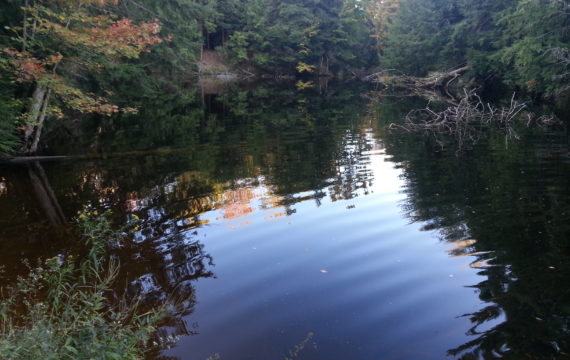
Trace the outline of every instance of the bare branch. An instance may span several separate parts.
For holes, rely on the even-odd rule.
[[[480,96],[476,92],[464,90],[464,94],[458,104],[449,106],[444,111],[435,111],[430,108],[431,102],[423,109],[412,110],[406,115],[403,125],[397,124],[389,124],[388,130],[403,130],[409,133],[416,132],[426,132],[435,136],[443,147],[442,135],[449,135],[453,136],[458,147],[458,151],[466,147],[470,147],[478,141],[485,130],[492,124],[505,132],[505,141],[519,138],[513,126],[518,119],[525,120],[528,128],[533,123],[540,127],[546,127],[561,124],[560,120],[555,115],[543,115],[538,117],[528,111],[523,117],[522,112],[527,109],[527,104],[516,102],[516,93],[513,93],[508,107],[497,108],[488,103],[484,103]]]

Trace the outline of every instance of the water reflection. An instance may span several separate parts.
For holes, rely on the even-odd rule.
[[[449,351],[449,355],[468,359],[473,358],[564,358],[569,351],[570,295],[562,284],[570,279],[569,265],[570,249],[570,183],[567,175],[570,168],[567,133],[537,133],[526,129],[522,140],[507,147],[499,135],[487,137],[471,152],[458,157],[445,152],[435,151],[427,139],[415,138],[416,144],[405,143],[389,134],[384,138],[390,153],[405,166],[407,200],[405,204],[406,213],[412,220],[425,223],[424,230],[436,230],[443,240],[453,245],[453,255],[471,254],[474,258],[470,266],[477,269],[484,280],[472,285],[481,300],[488,304],[466,315],[473,325],[467,333],[475,338]]]
[[[73,245],[61,230],[83,204],[114,210],[117,224],[140,217],[139,228],[127,244],[116,251],[123,265],[120,282],[145,295],[147,307],[170,300],[175,293],[179,302],[162,331],[184,336],[173,350],[152,355],[204,359],[217,352],[225,359],[260,359],[281,358],[312,331],[316,345],[303,350],[302,357],[309,359],[370,359],[513,358],[563,358],[569,350],[570,294],[563,285],[570,279],[570,190],[567,139],[564,134],[522,133],[522,142],[505,147],[502,137],[490,135],[463,155],[443,148],[428,137],[387,133],[384,124],[396,121],[421,99],[389,99],[376,106],[363,94],[369,90],[343,84],[299,91],[293,85],[230,89],[222,94],[194,95],[182,99],[162,98],[139,115],[143,118],[115,118],[96,125],[86,120],[72,145],[54,140],[50,151],[65,151],[69,145],[91,154],[115,153],[104,159],[5,167],[0,170],[1,260],[7,269],[6,279],[20,272],[19,259],[51,255]]]

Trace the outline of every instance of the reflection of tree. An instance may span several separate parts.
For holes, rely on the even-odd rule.
[[[526,131],[519,142],[505,146],[503,137],[491,134],[480,142],[476,150],[459,155],[452,151],[441,150],[431,139],[415,135],[408,137],[386,133],[381,134],[389,153],[402,168],[406,184],[407,201],[403,204],[404,213],[413,221],[424,223],[423,229],[437,231],[442,239],[453,246],[450,254],[454,256],[473,256],[472,265],[485,280],[473,286],[484,304],[477,312],[466,314],[474,326],[466,333],[474,339],[450,351],[449,355],[464,359],[524,358],[541,359],[565,358],[570,351],[570,289],[565,284],[570,282],[570,183],[567,176],[570,166],[564,156],[568,146],[565,137],[549,133],[547,143],[541,135]],[[564,152],[560,151],[562,145],[566,148]]]
[[[50,240],[62,236],[65,230],[66,220],[61,207],[62,195],[56,193],[57,188],[53,184],[53,179],[48,176],[43,166],[35,162],[13,165],[2,165],[3,176],[0,175],[0,252],[2,256],[2,265],[9,270],[8,276],[12,277],[25,270],[21,262],[23,253],[27,259],[34,259],[42,255],[54,255],[61,244]]]
[[[33,163],[29,164],[28,170],[31,184],[39,204],[42,208],[46,217],[55,228],[59,228],[65,225],[66,221],[53,190],[50,185],[49,181],[43,168],[38,161]]]
[[[191,313],[196,302],[195,293],[192,282],[201,278],[207,278],[215,276],[210,268],[214,265],[212,259],[204,250],[204,246],[197,241],[184,241],[181,235],[153,241],[144,241],[121,249],[121,254],[125,265],[124,282],[129,284],[128,290],[134,294],[139,294],[143,300],[142,306],[150,308],[160,304],[169,304],[169,316],[163,325],[168,328],[169,334],[182,335],[188,335],[194,332],[188,329],[183,317]],[[133,259],[133,254],[139,255]],[[163,331],[167,331],[166,327]]]
[[[198,171],[205,173],[217,183],[225,183],[237,178],[254,178],[263,173],[279,195],[322,189],[329,185],[328,181],[337,175],[330,162],[349,161],[350,155],[345,151],[358,151],[358,149],[345,149],[347,130],[353,133],[368,100],[360,96],[360,89],[355,89],[353,84],[329,84],[325,87],[297,91],[293,84],[280,84],[267,84],[255,87],[232,85],[232,90],[219,95],[211,94],[203,105],[197,91],[183,97],[166,94],[146,97],[140,93],[141,113],[135,117],[121,117],[96,121],[91,119],[80,126],[74,125],[71,130],[75,132],[73,143],[66,140],[69,133],[55,129],[47,144],[52,151],[64,152],[101,153],[131,152],[162,147],[188,149],[172,155],[180,164],[176,166],[181,172]],[[155,167],[167,157],[157,155],[146,165]]]
[[[0,188],[0,195],[5,195],[5,200],[12,198],[12,201],[17,201],[17,197],[21,199],[21,204],[30,215],[44,218],[50,224],[53,229],[57,229],[61,228],[65,225],[66,221],[60,206],[58,199],[42,165],[38,162],[31,162],[12,167],[11,171],[2,183],[2,188]]]
[[[144,295],[143,306],[149,307],[169,300],[174,294],[179,305],[164,329],[170,333],[184,334],[193,332],[179,319],[192,311],[196,299],[192,282],[202,278],[213,277],[213,261],[201,241],[204,227],[211,221],[233,221],[247,217],[255,211],[267,211],[266,220],[296,214],[298,202],[314,201],[318,206],[325,197],[333,201],[349,199],[367,192],[374,179],[369,166],[370,155],[375,143],[368,125],[360,126],[361,114],[366,108],[358,92],[345,86],[330,84],[324,88],[299,92],[288,86],[275,86],[230,92],[223,95],[209,95],[202,109],[200,100],[187,99],[179,103],[168,97],[156,99],[156,105],[142,110],[138,119],[124,117],[103,120],[97,127],[92,119],[72,130],[81,132],[69,146],[84,149],[78,152],[125,153],[104,159],[53,163],[45,167],[55,196],[59,201],[64,218],[72,219],[85,203],[101,209],[112,209],[115,223],[120,226],[128,219],[139,218],[138,229],[131,240],[115,251],[122,264],[120,284]],[[18,209],[17,229],[21,237],[43,236],[52,239],[57,237],[39,232],[29,225],[47,218],[29,203],[17,207],[18,199],[29,196],[31,185],[17,193],[13,188],[21,182],[2,177],[0,200],[5,209]],[[154,149],[162,146],[176,147],[176,152],[141,154],[137,150]],[[54,240],[54,253],[64,252],[74,245]],[[57,131],[52,133],[53,149],[64,149]],[[16,242],[11,241],[15,254],[21,251]],[[24,176],[29,174],[21,170],[15,171]],[[33,257],[49,253],[39,251]]]
[[[221,208],[227,218],[246,215],[253,211],[253,196],[261,196],[261,208],[275,208],[281,214],[294,214],[297,202],[312,199],[318,204],[327,194],[332,200],[352,198],[360,190],[370,185],[372,175],[366,167],[366,153],[372,142],[359,126],[361,113],[367,109],[359,91],[347,85],[330,83],[326,87],[297,91],[292,84],[272,84],[251,89],[238,87],[221,95],[210,95],[203,106],[198,92],[190,92],[188,96],[180,97],[168,94],[146,98],[143,94],[128,94],[135,97],[139,95],[142,107],[138,117],[122,117],[101,120],[89,119],[70,125],[70,129],[54,129],[46,139],[46,145],[54,152],[91,153],[125,153],[124,157],[112,157],[97,161],[53,163],[45,169],[54,192],[44,191],[45,199],[58,199],[62,210],[49,211],[50,216],[70,220],[84,204],[88,203],[114,209],[119,223],[124,217],[115,210],[139,213],[144,209],[156,209],[150,216],[165,219],[184,219],[182,229],[191,229],[203,225],[199,214]],[[47,233],[34,231],[38,219],[51,219],[38,212],[37,201],[26,201],[12,226],[30,230],[26,236],[53,237]],[[31,182],[7,179],[5,187],[6,209],[16,209],[13,204],[35,192],[32,187],[24,189],[20,186]],[[135,152],[163,146],[177,147],[176,152],[144,154]],[[265,193],[246,196],[238,202],[232,200],[231,190],[244,193],[259,188]],[[9,170],[10,176],[24,176],[21,170]],[[35,184],[44,184],[43,176],[35,176]],[[74,131],[73,141],[68,141],[69,135],[67,131]],[[19,196],[11,187],[20,187]]]
[[[130,197],[135,196],[142,200],[137,209],[141,219],[138,230],[132,240],[122,244],[115,251],[122,265],[117,283],[117,301],[121,301],[126,284],[129,296],[136,294],[141,300],[140,306],[147,309],[162,304],[169,304],[169,318],[165,321],[163,330],[172,335],[183,335],[191,333],[182,318],[192,312],[195,301],[195,293],[192,282],[200,278],[213,277],[213,260],[207,253],[191,229],[177,220],[176,212],[180,207],[167,208],[168,202],[160,198],[170,196],[173,204],[185,202],[179,198],[185,194],[211,189],[208,185],[193,179],[174,191],[169,180],[164,184],[155,178],[146,178],[150,183],[143,184],[140,191],[121,191],[130,187],[126,177],[119,176],[115,178],[106,171],[88,171],[89,166],[76,173],[73,187],[53,187],[59,191],[59,197],[69,202],[63,206],[69,219],[75,216],[73,208],[69,206],[70,199],[73,203],[91,203],[102,210],[106,208],[118,209],[114,214],[119,222],[124,222],[124,215],[119,212],[120,204]],[[53,216],[62,216],[61,209],[56,209],[52,201],[56,196],[43,169],[35,166],[18,167],[11,177],[2,178],[6,191],[0,199],[6,208],[18,203],[22,209],[20,221],[25,220],[24,225],[30,226],[35,218],[46,219],[53,223]],[[27,258],[47,257],[59,253],[74,253],[82,250],[73,242],[59,240],[58,233],[49,232],[38,235],[38,227],[29,228],[31,236],[47,237],[53,242],[47,252],[45,246],[26,253]],[[72,232],[66,232],[63,237],[68,238],[72,236]],[[66,219],[58,217],[58,226]],[[195,189],[191,189],[196,183],[200,185]],[[27,235],[20,231],[20,238]],[[3,258],[4,265],[8,265],[7,260]],[[5,242],[9,239],[2,233]],[[13,250],[20,253],[21,247]],[[58,211],[53,214],[45,212],[49,211]],[[12,260],[19,261],[17,256]]]
[[[333,201],[344,199],[350,199],[356,196],[359,189],[363,189],[365,194],[368,193],[367,189],[372,185],[373,177],[373,170],[368,166],[369,156],[364,153],[373,149],[374,140],[368,136],[367,132],[361,133],[347,133],[342,141],[343,147],[342,152],[339,153],[335,162],[335,166],[337,173],[334,181],[329,189]]]

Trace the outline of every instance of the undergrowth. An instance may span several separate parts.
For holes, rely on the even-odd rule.
[[[121,240],[121,235],[112,229],[108,214],[99,214],[95,211],[84,210],[77,219],[77,228],[87,247],[87,252],[84,256],[62,255],[49,259],[31,269],[27,276],[19,278],[13,286],[2,289],[0,305],[0,352],[2,359],[16,360],[113,359],[141,359],[149,348],[150,342],[166,312],[164,307],[145,312],[140,309],[138,299],[122,295],[119,300],[112,288],[118,273],[118,261],[109,255],[108,249],[113,243]]]

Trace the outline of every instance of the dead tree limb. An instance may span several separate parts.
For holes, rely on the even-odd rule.
[[[406,88],[411,90],[440,89],[448,89],[452,83],[469,70],[469,66],[465,66],[443,73],[437,73],[431,76],[425,77],[415,77],[404,75],[387,75],[387,71],[383,71],[371,74],[363,78],[364,81],[379,83],[389,87]]]
[[[458,104],[450,106],[441,111],[436,111],[431,108],[429,103],[424,109],[411,110],[406,116],[403,124],[390,124],[389,129],[394,130],[398,129],[408,132],[429,132],[439,139],[448,136],[454,138],[459,149],[471,146],[478,141],[486,126],[493,125],[505,131],[505,140],[513,138],[518,139],[518,134],[514,131],[513,124],[516,119],[521,118],[521,112],[527,108],[526,104],[517,102],[513,93],[509,106],[498,108],[484,101],[473,91],[464,90],[464,94]]]

